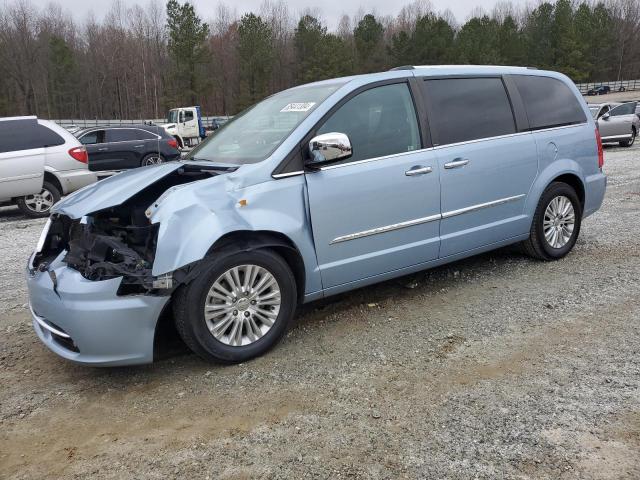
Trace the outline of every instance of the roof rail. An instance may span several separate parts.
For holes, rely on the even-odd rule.
[[[538,68],[534,66],[528,66],[525,68],[533,70],[537,70]]]
[[[392,71],[409,70],[414,70],[415,68],[415,67],[410,65],[406,65],[404,66],[400,66],[392,68],[388,71]]]

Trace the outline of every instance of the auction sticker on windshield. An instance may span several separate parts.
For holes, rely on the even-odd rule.
[[[302,103],[290,103],[285,106],[280,112],[305,112],[311,109],[316,103],[314,102],[306,102]]]

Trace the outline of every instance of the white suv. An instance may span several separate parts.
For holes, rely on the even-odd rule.
[[[15,204],[27,215],[33,217],[47,217],[51,208],[62,196],[77,190],[96,181],[96,175],[88,170],[88,158],[87,151],[73,135],[55,123],[31,116],[0,118],[0,203],[10,202]]]

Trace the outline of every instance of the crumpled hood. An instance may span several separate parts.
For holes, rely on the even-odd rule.
[[[61,213],[71,218],[78,219],[85,215],[121,204],[143,189],[182,167],[184,163],[178,162],[169,162],[150,166],[133,169],[113,176],[83,188],[75,192],[56,204],[52,209],[52,213]]]

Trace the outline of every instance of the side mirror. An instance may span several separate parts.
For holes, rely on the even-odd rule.
[[[349,138],[346,134],[335,132],[320,135],[313,138],[309,143],[309,151],[312,157],[311,162],[313,164],[346,159],[352,156],[352,147]]]
[[[608,120],[610,117],[610,113],[608,112],[604,114],[600,117],[604,120]]]

